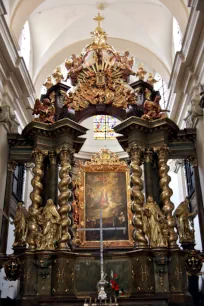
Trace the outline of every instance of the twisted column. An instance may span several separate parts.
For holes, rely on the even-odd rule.
[[[159,175],[160,179],[159,184],[162,191],[161,194],[161,200],[163,204],[163,205],[162,209],[166,217],[168,225],[169,237],[169,247],[173,248],[177,248],[177,244],[176,242],[178,238],[178,236],[174,229],[176,225],[176,223],[175,219],[172,215],[172,211],[174,210],[174,205],[171,201],[170,199],[173,194],[173,193],[172,189],[168,186],[171,180],[170,176],[168,175],[169,167],[167,164],[169,151],[169,148],[165,146],[162,147],[157,149],[154,149],[158,156]]]
[[[34,165],[33,172],[34,176],[32,180],[31,181],[32,187],[33,185],[33,190],[30,195],[30,196],[32,203],[29,208],[28,210],[29,214],[28,229],[27,243],[29,244],[29,249],[31,250],[35,250],[36,248],[36,239],[38,232],[39,228],[38,230],[37,218],[38,210],[42,204],[42,199],[41,195],[43,188],[43,186],[41,182],[44,174],[43,169],[43,165],[44,157],[48,154],[47,151],[42,151],[37,149],[33,151],[34,162],[35,166]]]
[[[57,151],[59,155],[61,168],[59,173],[60,179],[58,186],[60,193],[58,197],[58,203],[60,207],[58,211],[61,217],[61,238],[60,238],[58,247],[59,249],[63,249],[70,250],[70,248],[69,243],[72,237],[72,233],[71,229],[72,223],[72,217],[70,216],[72,208],[70,203],[72,199],[72,191],[70,188],[72,180],[70,175],[71,165],[70,163],[72,154],[68,148],[64,147]]]
[[[130,148],[129,152],[131,161],[130,168],[131,166],[131,194],[132,204],[131,209],[133,214],[133,218],[132,223],[134,227],[133,234],[133,238],[135,242],[134,248],[146,248],[148,245],[143,229],[142,210],[143,205],[144,201],[144,196],[142,192],[143,188],[143,182],[141,178],[142,174],[142,170],[140,166],[141,164],[141,157],[142,151],[141,147],[137,146],[138,145],[134,145]]]

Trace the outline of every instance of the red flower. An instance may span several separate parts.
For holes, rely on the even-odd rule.
[[[119,286],[120,285],[116,284],[115,289],[115,291],[119,291]]]
[[[114,279],[115,278],[119,276],[117,274],[113,274]]]
[[[116,285],[116,284],[115,280],[110,280],[110,281],[112,285]]]

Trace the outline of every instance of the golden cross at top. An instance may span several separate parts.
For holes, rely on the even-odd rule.
[[[104,17],[101,16],[99,12],[98,14],[99,15],[92,19],[98,22],[98,26],[100,29],[100,24],[102,20],[103,22],[104,18]]]

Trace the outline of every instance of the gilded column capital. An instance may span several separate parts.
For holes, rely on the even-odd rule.
[[[43,162],[43,161],[45,157],[46,156],[48,155],[48,151],[47,150],[43,150],[35,149],[32,151],[32,158],[33,156],[36,162]]]
[[[198,167],[197,157],[196,156],[192,156],[188,158],[188,160],[192,166],[193,167]]]
[[[131,159],[135,157],[140,158],[141,158],[141,156],[144,151],[144,149],[140,146],[136,144],[133,145],[127,149],[127,153],[129,154]]]
[[[144,152],[143,158],[144,156],[144,162],[147,163],[152,163],[153,161],[153,154],[154,152],[152,150],[148,149]]]
[[[14,161],[10,161],[8,164],[8,171],[10,172],[14,172],[17,165],[18,164]]]
[[[73,153],[74,153],[74,150],[73,149],[69,149],[71,148],[67,145],[64,145],[64,146],[58,149],[57,148],[57,153],[59,156],[61,161],[66,160],[67,160],[71,161]]]
[[[164,146],[156,148],[153,148],[154,152],[157,153],[157,154],[160,160],[161,159],[168,159],[169,151],[170,151],[169,147],[166,146],[168,145],[164,145]]]
[[[55,151],[51,151],[50,150],[49,155],[50,164],[55,165],[57,162],[57,155]]]

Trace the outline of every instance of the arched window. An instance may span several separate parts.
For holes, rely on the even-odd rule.
[[[115,139],[115,135],[114,128],[119,121],[115,118],[111,116],[105,115],[96,115],[93,120],[94,128],[94,140],[108,140]]]
[[[23,57],[28,70],[29,70],[30,58],[31,48],[30,35],[30,31],[28,21],[25,22],[27,23],[25,23],[22,31],[20,37],[19,41],[20,51],[20,56],[22,56]]]
[[[156,84],[155,82],[154,89],[157,91],[159,91],[161,96],[160,105],[162,109],[166,109],[167,105],[168,98],[169,96],[169,92],[168,87],[166,83],[161,77],[158,73],[155,73],[155,74],[154,78],[159,81]]]
[[[182,35],[180,27],[176,19],[174,17],[173,19],[173,39],[174,51],[175,53],[181,50],[182,44]]]

